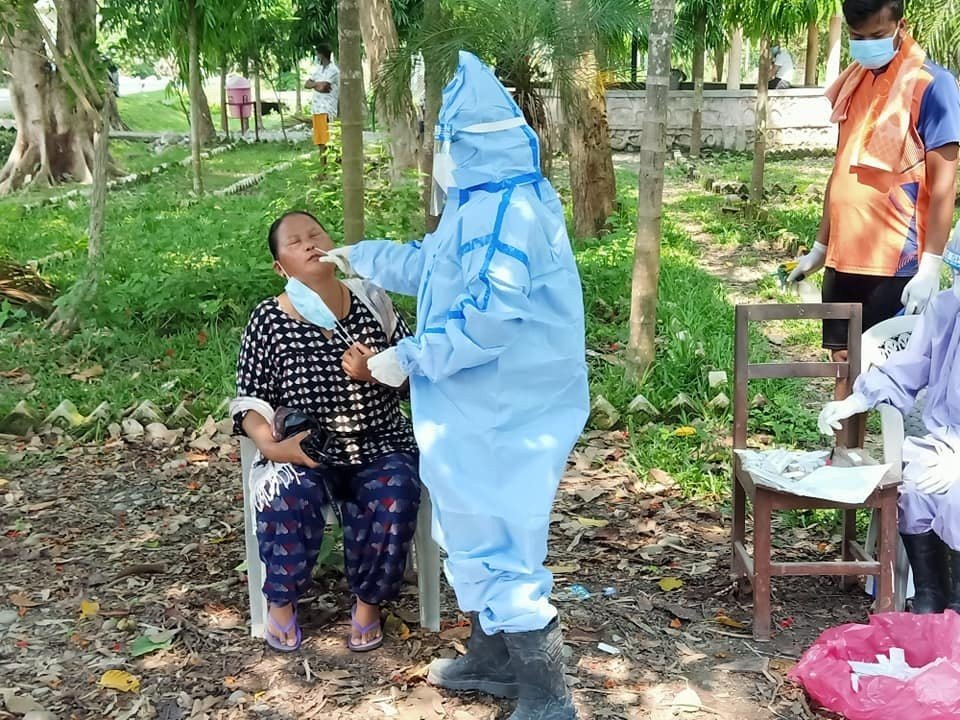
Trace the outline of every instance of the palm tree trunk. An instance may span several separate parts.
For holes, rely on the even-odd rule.
[[[815,87],[817,83],[819,51],[819,28],[816,21],[812,21],[808,25],[807,47],[806,51],[805,68],[805,79],[804,84],[808,87]]]
[[[363,238],[364,231],[363,136],[363,114],[365,102],[363,86],[359,0],[338,0],[338,13],[341,89],[340,105],[341,109],[343,204],[344,226],[344,242],[350,244],[356,243]]]
[[[201,148],[201,107],[200,95],[202,91],[200,79],[198,30],[198,24],[196,0],[186,0],[188,13],[189,78],[190,116],[191,161],[193,184],[193,192],[200,196],[203,192],[201,172],[201,160],[200,156]]]
[[[826,82],[828,86],[840,76],[841,57],[841,44],[843,20],[840,15],[835,15],[830,18],[828,41],[828,52],[826,66]]]
[[[690,157],[697,160],[700,156],[702,141],[702,125],[704,94],[705,55],[706,27],[707,23],[706,8],[702,6],[695,19],[694,30],[693,78],[694,84],[693,112],[690,147]]]
[[[760,48],[759,72],[755,118],[755,131],[750,201],[754,209],[758,209],[763,200],[764,191],[765,157],[767,142],[768,112],[768,88],[771,71],[770,38],[765,36],[761,39]]]
[[[292,70],[295,77],[295,115],[299,117],[302,113],[302,88],[301,75],[300,60],[296,57],[293,62]]]
[[[261,95],[261,75],[259,58],[253,58],[253,73],[254,101],[255,137],[259,142],[259,132],[263,129],[262,120]]]
[[[570,178],[573,206],[574,228],[577,237],[596,237],[613,213],[616,199],[616,185],[606,112],[606,101],[604,89],[594,54],[590,52],[582,55],[574,75],[580,100],[576,103],[569,127],[570,152],[569,157]]]
[[[423,202],[425,210],[427,232],[434,232],[440,219],[430,213],[432,182],[433,150],[435,135],[435,127],[438,120],[441,105],[443,80],[438,65],[425,60],[425,90],[424,133],[422,157],[422,171],[426,180],[423,189]],[[435,24],[439,19],[442,12],[441,0],[423,0],[423,24]]]
[[[675,6],[674,0],[652,0],[649,39],[646,105],[639,162],[637,231],[632,282],[630,333],[628,352],[628,378],[636,382],[645,372],[655,358],[656,312],[660,262],[660,248],[665,159],[667,151],[666,132]]]
[[[221,129],[228,138],[229,136],[228,113],[226,86],[227,74],[227,68],[225,60],[220,69],[220,111]]]
[[[724,77],[724,68],[727,51],[727,47],[719,46],[714,49],[715,78],[715,82],[718,83],[722,82]]]
[[[404,171],[418,167],[419,159],[418,135],[412,101],[407,102],[399,116],[391,118],[382,99],[383,95],[376,87],[381,66],[391,52],[397,48],[399,42],[390,0],[360,0],[361,26],[364,48],[370,64],[370,73],[375,89],[375,116],[387,127],[391,151],[391,176],[394,183],[400,179]]]
[[[728,68],[727,85],[727,90],[739,90],[741,86],[742,52],[743,48],[743,34],[742,29],[738,27],[731,32]]]

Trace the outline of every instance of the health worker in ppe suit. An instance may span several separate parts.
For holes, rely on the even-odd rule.
[[[431,665],[429,681],[452,690],[476,690],[520,700],[511,720],[566,720],[577,716],[561,670],[562,637],[550,597],[553,576],[545,567],[550,510],[569,455],[589,413],[582,291],[558,196],[539,171],[539,144],[520,110],[490,69],[469,53],[461,52],[455,76],[443,91],[434,168],[436,190],[447,195],[437,230],[418,243],[402,245],[387,241],[367,241],[331,252],[328,259],[390,291],[418,296],[416,335],[367,360],[370,371],[379,381],[397,386],[409,377],[414,428],[421,451],[421,475],[434,501],[434,535],[447,552],[446,571],[462,609],[474,615],[468,654],[455,660],[438,660]]]
[[[906,348],[896,353],[881,367],[875,367],[857,379],[853,394],[845,400],[827,404],[820,415],[820,430],[829,436],[840,427],[840,421],[884,403],[890,404],[905,414],[910,411],[922,389],[927,391],[923,419],[927,435],[907,438],[903,450],[904,480],[899,499],[899,528],[913,572],[915,588],[913,613],[940,613],[947,607],[960,613],[960,228],[958,224],[944,254],[944,262],[952,270],[953,288],[935,295],[921,316]]]

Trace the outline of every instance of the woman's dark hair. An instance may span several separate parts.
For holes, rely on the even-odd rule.
[[[325,233],[326,229],[320,221],[310,212],[301,210],[292,210],[286,212],[275,220],[271,225],[268,231],[268,243],[271,254],[275,261],[278,257],[278,232],[281,225],[284,220],[289,217],[299,215],[308,217],[318,224]]]
[[[332,50],[330,45],[326,43],[321,43],[316,46],[315,50],[318,55],[328,58],[328,59],[332,57]]]
[[[843,11],[847,24],[852,28],[858,28],[887,7],[893,19],[898,22],[904,18],[904,0],[843,0]]]

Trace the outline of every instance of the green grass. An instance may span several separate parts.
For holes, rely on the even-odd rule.
[[[66,342],[52,338],[39,322],[10,321],[0,331],[0,370],[26,372],[31,378],[0,378],[0,416],[21,400],[31,384],[30,403],[42,416],[64,399],[71,399],[85,415],[106,400],[116,416],[140,399],[150,399],[169,412],[181,401],[190,402],[198,419],[217,410],[223,400],[233,395],[233,375],[240,333],[251,308],[263,298],[281,291],[282,281],[273,273],[264,235],[271,219],[288,207],[306,207],[325,220],[335,235],[341,226],[338,175],[332,168],[326,183],[311,181],[320,169],[313,157],[272,175],[251,191],[224,197],[191,198],[188,169],[177,167],[145,184],[109,194],[106,223],[108,248],[101,291],[96,303],[85,309],[83,327]],[[67,288],[85,264],[87,203],[79,202],[73,207],[41,208],[27,214],[12,206],[0,207],[0,253],[21,261],[38,260],[42,274],[61,288]],[[416,188],[408,185],[387,192],[386,173],[371,167],[366,178],[383,201],[367,203],[370,230],[386,237],[388,227],[408,237],[421,219]],[[272,144],[242,147],[204,163],[207,188],[223,187],[241,177],[301,154],[307,148]],[[72,372],[100,364],[105,374],[86,382],[70,379]],[[400,216],[403,207],[412,210],[408,218]]]
[[[183,145],[165,146],[161,153],[154,153],[152,143],[114,138],[110,139],[110,152],[118,172],[123,174],[144,172],[163,163],[176,163],[189,156],[189,146]],[[61,195],[78,185],[61,185],[52,187],[30,188],[13,195],[0,198],[0,207],[16,208],[22,205],[38,202],[45,199]]]
[[[601,394],[622,411],[639,392],[659,410],[658,416],[627,416],[625,422],[630,433],[633,465],[642,476],[654,468],[668,471],[688,493],[724,496],[729,484],[729,439],[732,422],[732,409],[711,404],[721,392],[732,399],[734,310],[727,300],[722,283],[703,269],[698,246],[678,226],[686,211],[678,207],[667,207],[664,221],[657,321],[657,359],[638,388],[625,381],[623,368],[602,358],[591,358],[591,384],[594,395]],[[611,234],[602,239],[578,243],[578,257],[585,290],[588,346],[597,351],[616,357],[627,343],[636,202],[635,176],[624,172],[618,179],[622,209]],[[813,445],[818,441],[814,414],[797,401],[802,385],[797,381],[755,383],[751,387],[752,398],[762,394],[767,403],[751,412],[751,429],[769,435],[780,445]],[[758,333],[752,340],[752,358],[762,360],[771,356],[769,345]],[[710,389],[708,379],[710,370],[726,371],[729,382],[725,387]],[[695,434],[683,438],[675,433],[679,427],[694,427]]]
[[[186,400],[199,421],[208,413],[223,415],[222,402],[233,395],[234,367],[239,337],[251,308],[263,298],[280,291],[282,282],[272,272],[264,236],[270,220],[289,206],[313,210],[337,238],[342,228],[339,165],[334,157],[324,182],[313,181],[319,169],[312,157],[268,177],[259,187],[232,197],[192,199],[188,169],[175,168],[137,187],[114,191],[108,198],[107,235],[109,246],[100,296],[84,313],[82,328],[68,341],[53,340],[39,322],[8,318],[0,331],[0,373],[18,369],[30,378],[0,378],[0,415],[6,412],[30,390],[30,402],[42,416],[66,398],[87,414],[104,401],[110,402],[114,419],[132,404],[148,398],[167,412]],[[630,461],[641,475],[656,467],[672,474],[689,493],[724,496],[728,482],[731,411],[711,404],[721,391],[732,398],[732,386],[710,389],[707,371],[724,369],[732,382],[733,312],[721,283],[703,269],[698,246],[680,229],[681,209],[669,208],[664,227],[656,362],[638,388],[625,380],[623,367],[602,358],[590,358],[591,388],[620,408],[631,439]],[[601,239],[575,243],[585,291],[588,346],[616,361],[627,341],[636,195],[635,175],[620,173],[622,212],[612,220],[613,232]],[[39,209],[27,214],[12,205],[0,205],[0,252],[22,261],[38,260],[42,274],[64,289],[85,266],[86,203],[68,207]],[[383,158],[373,153],[365,173],[368,190],[365,212],[369,236],[409,239],[422,233],[422,211],[415,183],[391,187]],[[798,383],[759,383],[751,389],[768,400],[751,414],[753,427],[785,445],[815,442],[814,414],[797,402]],[[306,146],[245,146],[204,163],[205,183],[210,190],[306,151]],[[639,392],[660,410],[656,417],[626,414],[626,408]],[[72,373],[100,364],[105,373],[89,381],[71,379]],[[758,334],[752,341],[757,358],[769,355],[769,346]],[[141,147],[126,148],[130,164],[142,158]],[[678,427],[695,428],[691,436],[676,435]]]
[[[189,131],[189,122],[175,93],[164,90],[155,91],[122,96],[118,99],[118,108],[121,118],[132,130],[147,132],[172,132],[185,133]],[[189,110],[189,104],[184,97],[184,105]]]
[[[113,138],[110,143],[111,149],[111,156],[120,170],[126,173],[137,173],[146,171],[162,163],[174,163],[179,162],[190,156],[189,145],[181,144],[166,147],[159,153],[154,152],[153,143]]]
[[[189,112],[189,102],[186,94],[182,96],[183,108],[175,90],[160,90],[118,97],[118,108],[122,119],[133,131],[162,133],[166,132],[189,133],[189,121],[184,112],[184,107]],[[280,115],[273,113],[263,117],[263,126],[265,130],[279,130],[281,126]],[[220,102],[210,102],[210,109],[215,127],[219,130],[220,124]],[[275,95],[265,86],[263,90],[262,102],[275,102]],[[231,133],[239,131],[239,120],[230,118]],[[284,117],[289,122],[291,114],[285,110]]]
[[[724,195],[702,189],[708,180],[731,184],[750,185],[751,159],[743,154],[722,153],[706,158],[697,165],[701,176],[696,190],[687,192],[678,202],[678,206],[683,212],[704,225],[705,230],[721,244],[754,245],[761,243],[774,243],[794,255],[800,247],[810,247],[816,235],[822,212],[822,201],[806,192],[812,187],[823,191],[832,168],[832,158],[824,157],[795,160],[768,158],[765,175],[765,187],[772,197],[763,205],[769,216],[762,221],[750,220],[738,214],[729,215],[721,212],[721,208],[728,204]],[[679,165],[668,166],[667,175],[675,182],[685,181],[683,166]],[[773,192],[776,185],[788,194]]]

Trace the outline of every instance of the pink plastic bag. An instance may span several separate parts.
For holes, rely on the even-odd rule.
[[[849,624],[825,631],[789,673],[789,678],[803,686],[812,698],[827,710],[844,715],[849,720],[960,720],[960,615],[949,610],[942,614],[916,615],[908,613],[888,613],[870,616],[869,625]],[[905,682],[894,678],[863,676],[859,678],[859,691],[853,691],[849,661],[875,663],[877,655],[887,655],[893,647],[904,649],[906,663],[915,668],[924,666],[943,657],[943,661]]]

